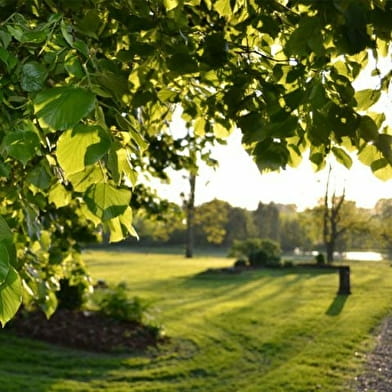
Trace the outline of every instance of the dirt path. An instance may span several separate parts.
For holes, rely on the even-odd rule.
[[[392,317],[385,320],[382,326],[378,339],[377,345],[374,351],[368,356],[364,374],[363,374],[357,378],[356,391],[359,392],[392,392]]]

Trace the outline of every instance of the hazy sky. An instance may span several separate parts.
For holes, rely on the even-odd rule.
[[[266,203],[271,202],[289,204],[296,204],[300,210],[309,207],[315,206],[324,193],[325,189],[327,170],[316,173],[307,159],[296,169],[288,169],[279,173],[260,174],[256,166],[241,145],[241,131],[236,131],[228,138],[228,145],[214,148],[212,156],[220,162],[219,168],[215,170],[202,166],[196,187],[196,204],[200,204],[215,198],[227,201],[233,206],[255,209],[259,201]],[[392,181],[384,182],[376,178],[367,167],[356,161],[350,171],[346,169],[341,165],[336,165],[334,172],[334,178],[337,194],[341,193],[344,185],[346,189],[346,199],[355,200],[358,206],[372,208],[379,198],[392,198]],[[189,193],[189,185],[183,177],[184,173],[177,173],[171,172],[172,181],[171,185],[158,185],[160,195],[181,204],[180,192]]]

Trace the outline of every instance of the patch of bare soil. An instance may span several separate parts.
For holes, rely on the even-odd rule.
[[[18,336],[31,338],[67,347],[99,352],[118,352],[143,351],[150,347],[155,347],[159,344],[164,343],[169,338],[161,337],[157,328],[145,325],[135,322],[129,322],[114,320],[94,312],[73,311],[64,309],[59,310],[48,320],[42,312],[19,312],[14,319],[7,325],[7,329]]]

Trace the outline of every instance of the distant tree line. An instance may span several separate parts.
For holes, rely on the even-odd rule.
[[[273,203],[265,204],[260,202],[255,210],[251,211],[243,208],[231,206],[228,202],[215,199],[195,207],[194,243],[196,247],[213,247],[230,248],[235,240],[243,240],[249,238],[267,238],[279,242],[284,252],[291,252],[297,249],[304,251],[319,250],[324,252],[324,244],[323,229],[325,214],[325,206],[322,200],[316,207],[299,212],[294,204],[285,205]],[[380,199],[373,209],[365,209],[356,206],[355,201],[343,200],[337,221],[337,229],[339,233],[336,239],[335,250],[342,252],[348,250],[382,250],[392,254],[392,199]],[[139,212],[134,218],[134,225],[140,237],[139,241],[132,239],[131,243],[137,245],[160,245],[183,246],[186,240],[186,222],[181,207],[173,204],[158,217]]]

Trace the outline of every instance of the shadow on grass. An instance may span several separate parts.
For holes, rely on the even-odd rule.
[[[336,296],[333,301],[330,305],[326,312],[326,315],[331,316],[335,316],[339,315],[342,311],[344,307],[348,297],[348,295],[336,295]]]
[[[215,286],[232,286],[244,284],[264,278],[277,278],[287,276],[295,276],[302,279],[317,277],[321,275],[332,274],[336,274],[336,270],[328,269],[324,269],[296,267],[291,267],[289,268],[268,268],[252,269],[240,271],[219,269],[213,270],[207,270],[189,277],[184,281],[184,285],[190,287],[206,286],[209,283]]]
[[[336,271],[322,269],[293,267],[291,268],[274,268],[252,269],[247,270],[237,273],[215,270],[208,271],[190,276],[177,278],[177,285],[190,290],[196,290],[194,295],[190,295],[185,299],[181,300],[182,306],[187,306],[187,311],[190,312],[210,306],[214,306],[218,302],[228,302],[239,298],[243,298],[251,294],[259,301],[266,301],[279,295],[295,285],[326,274],[336,273]]]

